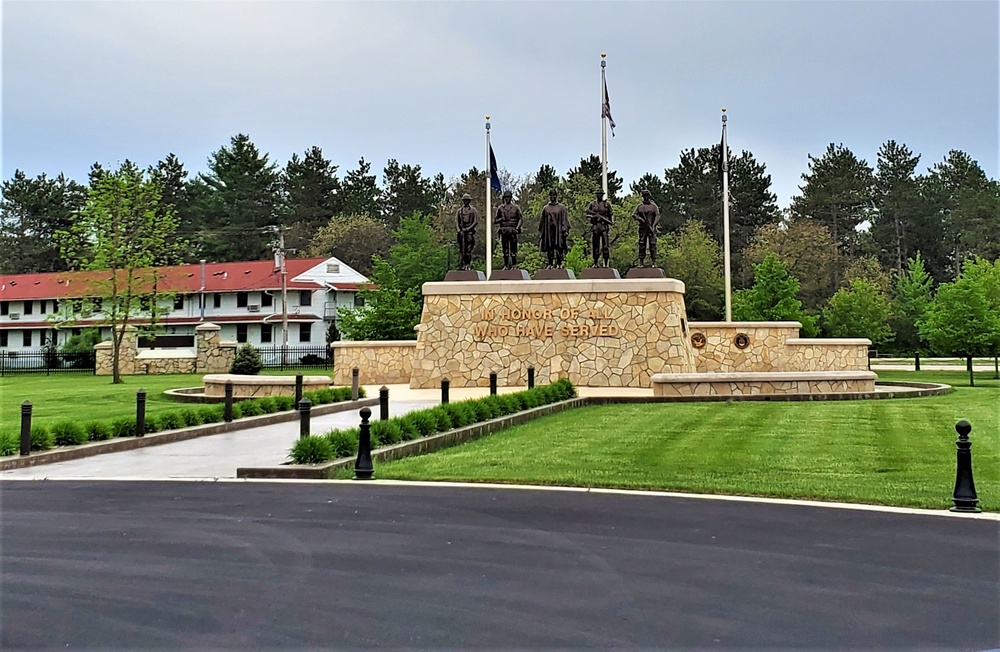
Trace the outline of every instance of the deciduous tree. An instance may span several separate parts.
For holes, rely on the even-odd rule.
[[[830,300],[823,312],[825,330],[831,337],[868,338],[877,346],[890,342],[895,337],[890,325],[891,308],[889,299],[882,289],[866,278],[854,278],[849,283],[848,287],[839,289]]]
[[[818,334],[817,317],[806,313],[797,297],[800,285],[798,279],[788,273],[786,266],[773,254],[769,254],[762,262],[754,266],[754,284],[750,288],[738,290],[733,294],[733,318],[737,321],[797,321],[801,323],[803,334],[810,337]]]

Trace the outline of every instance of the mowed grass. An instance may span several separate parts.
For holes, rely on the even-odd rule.
[[[962,372],[884,372],[880,379],[942,382],[957,385],[953,394],[937,397],[869,401],[689,403],[595,406],[582,408],[543,418],[459,447],[376,466],[376,477],[415,480],[445,480],[629,488],[812,499],[936,508],[948,508],[955,478],[955,421],[966,417],[973,425],[972,440],[976,484],[983,509],[1000,510],[1000,381],[991,380],[992,374],[977,374],[976,388],[962,387]]]

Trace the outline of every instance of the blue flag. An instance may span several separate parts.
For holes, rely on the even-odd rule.
[[[490,169],[490,179],[491,185],[497,192],[502,192],[502,186],[497,171],[497,164],[491,143],[489,147]]]

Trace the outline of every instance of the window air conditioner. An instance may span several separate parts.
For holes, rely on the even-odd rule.
[[[10,313],[9,314],[9,318],[12,320],[16,320],[20,319],[20,313],[12,312]]]
[[[260,310],[260,305],[258,304],[248,304],[247,308],[249,312],[259,312]]]

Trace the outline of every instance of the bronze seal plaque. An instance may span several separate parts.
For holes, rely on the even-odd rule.
[[[744,349],[748,347],[750,343],[750,339],[748,335],[744,333],[738,333],[734,339],[734,343],[736,347],[740,349]]]
[[[706,336],[702,333],[695,333],[691,335],[691,343],[694,348],[699,349],[703,348],[707,342]]]

